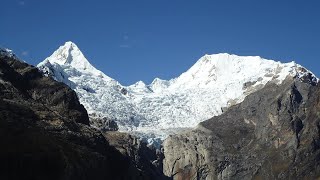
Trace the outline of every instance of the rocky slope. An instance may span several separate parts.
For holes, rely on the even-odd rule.
[[[0,179],[116,179],[165,179],[162,173],[152,163],[152,157],[149,158],[147,152],[152,156],[156,158],[146,147],[146,144],[140,143],[136,145],[139,141],[131,142],[122,142],[123,145],[138,149],[129,155],[121,152],[116,148],[111,145],[101,132],[89,126],[89,120],[88,115],[84,107],[79,102],[76,93],[63,83],[57,82],[50,77],[46,77],[36,68],[18,60],[11,51],[0,49],[0,56],[0,158],[1,162],[0,175]],[[118,136],[107,135],[110,141]],[[143,161],[137,161],[143,153]]]
[[[194,130],[171,136],[164,143],[164,173],[169,176],[175,179],[264,179],[320,179],[320,86],[315,83],[311,83],[312,76],[306,76],[299,80],[288,76],[281,84],[270,82],[262,89],[247,96],[242,103],[232,106],[224,114],[212,118],[199,124],[199,126]]]
[[[110,121],[115,121],[119,126],[119,130],[137,134],[141,137],[147,137],[149,141],[166,138],[169,134],[173,134],[182,129],[195,127],[200,122],[222,113],[224,109],[232,105],[242,102],[247,95],[260,89],[268,82],[273,81],[278,85],[288,76],[299,78],[309,74],[313,77],[309,80],[317,83],[317,79],[303,67],[293,62],[287,63],[282,63],[257,57],[249,56],[240,56],[225,54],[206,55],[202,57],[188,70],[176,78],[167,81],[156,78],[149,86],[140,81],[130,86],[124,86],[93,67],[75,44],[71,42],[67,42],[50,56],[38,65],[39,69],[49,76],[51,76],[57,80],[66,84],[76,91],[81,102],[89,112],[90,121],[92,125],[100,129],[109,129],[108,125]]]

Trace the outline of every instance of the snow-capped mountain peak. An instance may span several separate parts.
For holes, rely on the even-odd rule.
[[[278,62],[271,60],[264,59],[258,56],[240,56],[224,53],[219,53],[221,54],[206,55],[200,58],[191,68],[176,79],[174,86],[177,86],[187,88],[192,88],[196,87],[201,88],[208,88],[219,84],[223,86],[227,85],[231,81],[244,83],[248,81],[256,81],[262,78],[266,81],[269,81],[273,78],[278,79],[279,83],[283,81],[291,70],[297,65],[293,62],[289,63],[284,63]],[[269,78],[264,76],[269,76]]]
[[[114,80],[95,68],[90,63],[75,43],[68,41],[63,45],[58,48],[52,55],[37,65],[39,69],[40,69],[46,74],[50,76],[59,81],[64,82],[70,86],[74,84],[69,79],[73,77],[85,76],[83,75],[89,76],[93,75],[97,77],[102,78],[109,81],[114,81]]]
[[[135,84],[128,86],[129,92],[131,92],[133,94],[140,94],[151,93],[152,91],[143,81],[139,81],[135,83]]]
[[[149,85],[153,92],[160,92],[165,89],[169,87],[172,82],[172,81],[163,80],[159,78],[155,78],[150,85]]]
[[[80,71],[83,71],[89,73],[97,74],[101,74],[101,72],[92,66],[80,50],[76,44],[70,41],[69,41],[64,44],[64,45],[59,47],[51,56],[46,59],[48,61],[52,64],[58,64],[62,66],[67,66],[75,68]]]
[[[256,56],[240,56],[223,53],[203,56],[188,70],[178,77],[167,81],[157,78],[149,85],[140,81],[130,86],[123,86],[118,82],[109,77],[93,67],[73,42],[68,42],[62,46],[49,57],[38,65],[39,69],[57,80],[65,83],[77,92],[81,103],[85,106],[90,116],[92,125],[98,128],[102,128],[107,125],[106,120],[114,120],[118,123],[120,131],[129,131],[155,138],[164,138],[169,134],[173,133],[182,128],[191,128],[196,126],[200,122],[222,113],[224,109],[235,104],[242,102],[247,95],[260,89],[269,82],[280,84],[287,78],[297,78],[312,83],[318,83],[319,80],[309,71],[294,62],[284,63],[266,59]]]

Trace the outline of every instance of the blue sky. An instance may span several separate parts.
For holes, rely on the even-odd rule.
[[[188,69],[203,55],[224,52],[240,55],[258,55],[268,59],[280,60],[286,62],[293,60],[313,71],[316,75],[320,76],[319,56],[320,52],[320,1],[314,0],[305,1],[299,0],[270,0],[266,1],[248,0],[120,0],[92,0],[88,1],[70,0],[56,0],[52,1],[32,0],[1,0],[0,46],[12,49],[23,59],[29,63],[35,65],[45,58],[66,41],[70,40],[76,43],[94,66],[124,85],[128,85],[140,80],[149,83],[156,77],[164,79],[169,79],[177,76]]]

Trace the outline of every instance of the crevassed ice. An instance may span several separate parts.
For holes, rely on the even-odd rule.
[[[103,73],[92,66],[75,44],[71,42],[67,42],[41,63],[38,66],[44,73],[54,77],[57,80],[65,83],[77,92],[81,103],[85,106],[90,116],[97,116],[115,120],[118,124],[121,131],[129,131],[148,138],[155,139],[164,139],[167,135],[175,132],[179,129],[190,128],[194,127],[200,122],[222,113],[223,109],[240,102],[249,94],[261,88],[268,82],[272,81],[279,84],[288,76],[301,78],[305,73],[312,73],[294,62],[284,63],[271,60],[267,60],[257,56],[240,56],[223,53],[223,54],[206,55],[202,57],[188,70],[176,78],[167,81],[156,78],[149,86],[140,81],[130,86],[123,86],[118,82]],[[98,128],[102,128],[104,124],[92,123]],[[314,81],[319,81],[314,75]]]

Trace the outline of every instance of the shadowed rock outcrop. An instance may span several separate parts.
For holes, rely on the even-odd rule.
[[[146,175],[152,179],[170,179],[164,176],[162,171],[163,163],[162,165],[163,159],[163,153],[158,149],[152,146],[148,147],[146,142],[140,140],[139,138],[129,134],[115,131],[108,131],[104,133],[104,134],[110,145],[114,147],[126,157],[130,157],[133,166],[144,171]]]
[[[203,122],[194,130],[169,137],[164,143],[164,173],[169,176],[175,179],[271,179],[316,179],[320,177],[320,142],[320,89],[319,85],[308,83],[307,77],[301,80],[288,77],[281,85],[269,83],[262,89],[248,96],[242,103],[232,106],[223,114]]]
[[[83,106],[79,102],[76,94],[67,86],[41,74],[36,68],[18,60],[15,56],[7,56],[0,53],[0,159],[1,163],[0,172],[0,179],[30,179],[34,180],[41,179],[141,179],[155,179],[161,177],[161,174],[154,174],[147,172],[146,168],[139,168],[132,162],[136,161],[132,157],[122,154],[117,149],[110,145],[101,132],[89,126],[89,121],[87,113]]]

